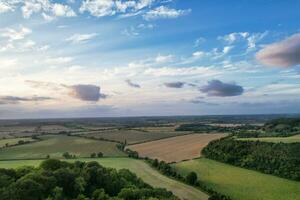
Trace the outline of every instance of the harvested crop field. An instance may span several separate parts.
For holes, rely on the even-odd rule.
[[[191,159],[199,157],[201,151],[210,141],[218,139],[226,136],[228,134],[219,133],[221,134],[194,134],[174,137],[150,142],[134,145],[128,146],[129,149],[133,150],[138,152],[141,157],[147,157],[160,160],[163,160],[167,162],[179,162],[179,161]]]
[[[145,142],[167,138],[176,136],[189,134],[190,132],[177,131],[176,132],[174,127],[156,127],[152,128],[148,128],[126,129],[118,129],[99,131],[94,131],[86,132],[82,133],[84,136],[93,138],[110,140],[120,142],[127,142],[127,144],[133,144]]]

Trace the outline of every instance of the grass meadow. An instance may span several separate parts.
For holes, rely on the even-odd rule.
[[[254,171],[236,167],[211,160],[203,158],[193,160],[179,163],[173,165],[183,176],[192,171],[195,171],[198,175],[199,179],[205,183],[205,185],[214,190],[226,195],[229,195],[234,200],[300,200],[300,183],[293,181],[269,175],[264,174]]]
[[[106,156],[122,156],[125,154],[116,148],[116,143],[96,140],[88,139],[77,137],[62,135],[49,135],[40,137],[43,140],[37,142],[5,148],[0,151],[0,160],[11,159],[31,159],[44,158],[48,155],[53,158],[62,158],[62,154],[65,152],[68,152],[79,157],[88,157],[92,153],[102,152]]]

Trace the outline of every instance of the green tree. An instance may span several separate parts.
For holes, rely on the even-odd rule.
[[[94,191],[92,196],[92,200],[109,200],[109,196],[106,194],[105,193],[104,189],[98,189]]]
[[[195,185],[197,181],[197,174],[194,172],[190,172],[186,177],[186,181],[188,184]]]

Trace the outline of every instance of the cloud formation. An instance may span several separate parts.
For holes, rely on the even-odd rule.
[[[234,83],[224,83],[219,80],[210,80],[207,85],[202,86],[199,90],[204,93],[205,93],[209,96],[227,97],[230,96],[238,96],[243,94],[244,90],[242,86],[237,85]]]
[[[131,14],[136,13],[140,10],[150,6],[157,0],[148,0],[130,1],[126,1],[106,0],[84,0],[81,5],[80,10],[81,13],[88,12],[92,15],[96,17],[112,16],[121,13],[128,13],[126,14],[131,13]]]
[[[37,13],[41,13],[41,14],[45,20],[51,21],[52,20],[56,17],[72,17],[76,16],[76,14],[72,8],[67,5],[59,3],[53,3],[49,0],[1,0],[0,5],[0,13],[8,12],[17,10],[15,9],[19,7],[22,12],[23,17],[27,19],[31,17],[33,14]]]
[[[88,41],[92,39],[98,35],[96,33],[92,33],[90,34],[75,34],[66,39],[66,41],[70,42],[74,44],[83,43]]]
[[[182,88],[185,84],[185,82],[181,82],[177,81],[179,82],[170,82],[164,83],[165,86],[171,88]]]
[[[166,7],[167,6],[161,6],[149,11],[145,14],[143,16],[144,19],[150,21],[148,20],[166,19],[178,18],[178,17],[186,15],[190,13],[191,11],[191,9],[185,10],[178,10]]]
[[[300,64],[300,34],[295,34],[287,38],[282,41],[268,45],[259,51],[256,55],[257,60],[263,64],[268,66],[289,67],[294,66]]]
[[[48,97],[39,96],[27,97],[10,96],[1,96],[0,99],[0,104],[16,104],[22,102],[35,102],[42,101],[51,100],[54,98]]]
[[[141,88],[141,86],[139,84],[135,83],[134,83],[129,79],[125,80],[125,81],[130,87],[137,88]]]
[[[95,85],[89,85],[79,84],[77,85],[67,86],[71,91],[70,95],[75,98],[79,99],[83,101],[93,101],[95,102],[101,99],[101,98],[105,98],[107,97],[106,95],[101,93],[100,91],[100,87]]]

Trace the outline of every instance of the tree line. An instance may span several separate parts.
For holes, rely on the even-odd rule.
[[[208,200],[231,200],[231,198],[230,197],[219,193],[211,189],[205,185],[206,184],[201,181],[196,173],[192,171],[188,173],[185,177],[180,174],[169,164],[164,161],[160,161],[156,159],[145,158],[145,159],[152,167],[156,169],[163,174],[167,176],[177,180],[181,182],[183,182],[189,185],[199,188],[209,194],[210,196]]]
[[[202,151],[202,153],[205,157],[219,161],[233,165],[250,169],[253,169],[265,173],[275,175],[281,177],[290,179],[300,181],[300,143],[275,143],[255,141],[243,141],[235,140],[231,138],[226,138],[224,139],[216,140],[209,143]]]
[[[106,168],[95,162],[90,162],[86,163],[78,161],[70,163],[53,159],[49,159],[42,162],[38,168],[28,167],[23,167],[16,169],[0,169],[0,194],[1,200],[86,200],[156,200],[160,199],[167,200],[177,200],[178,198],[168,191],[160,188],[154,188],[144,182],[133,173],[128,170],[124,169],[118,171],[114,169]]]

